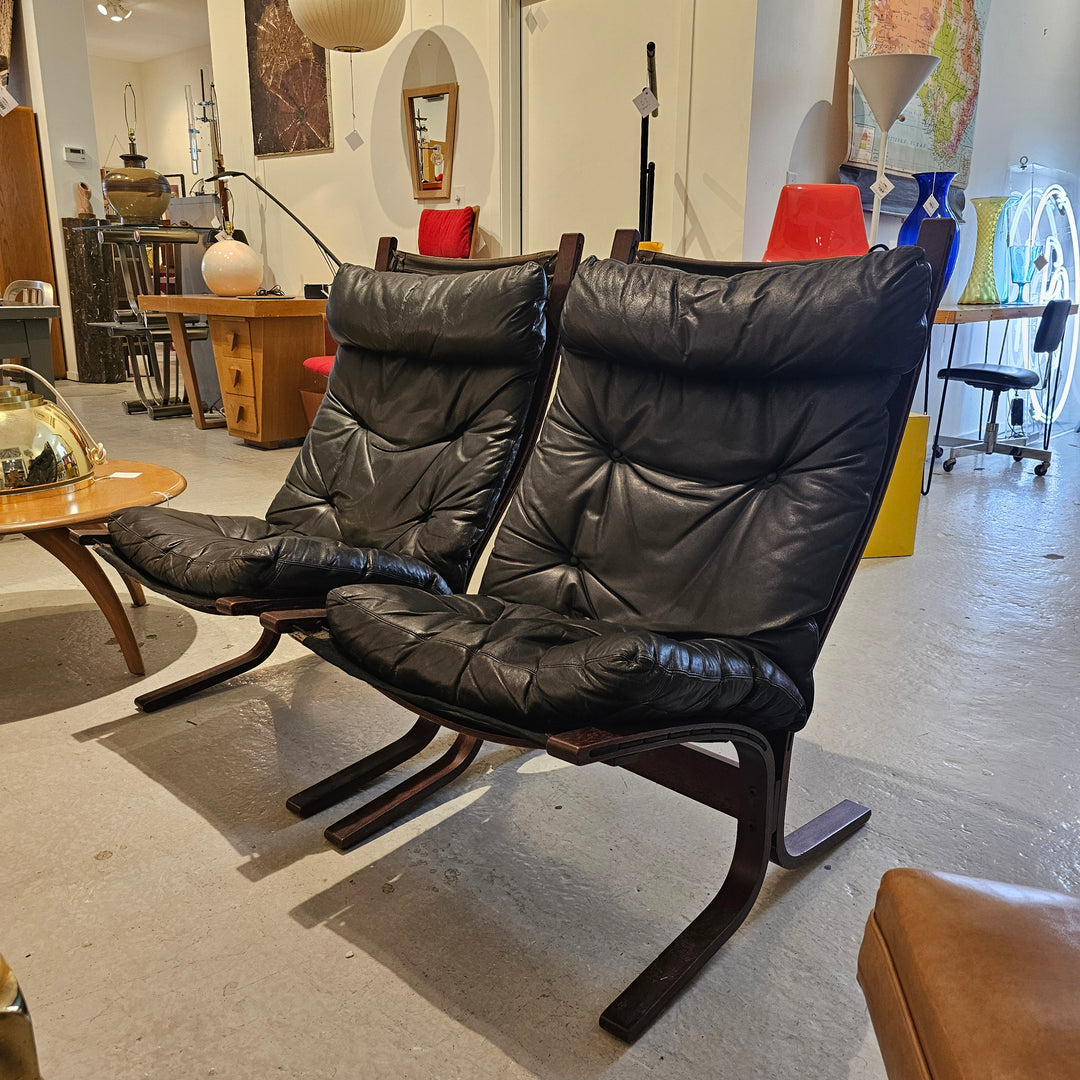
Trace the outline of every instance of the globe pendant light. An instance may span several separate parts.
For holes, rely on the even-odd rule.
[[[384,45],[394,37],[403,22],[405,11],[405,0],[289,0],[289,5],[294,19],[301,31],[314,42],[324,48],[347,52],[371,51]]]

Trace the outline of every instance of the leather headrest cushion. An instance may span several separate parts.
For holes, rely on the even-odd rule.
[[[542,354],[545,338],[546,273],[539,265],[531,263],[496,269],[431,276],[376,271],[356,265],[343,265],[336,275],[327,306],[327,322],[337,342],[372,352],[423,361],[482,363],[518,362]]]
[[[687,273],[666,267],[590,259],[583,264],[572,282],[563,315],[563,348],[575,355],[635,366],[666,367],[709,381],[791,379],[877,371],[896,374],[911,370],[921,358],[926,339],[931,270],[920,249],[907,247],[868,255],[770,267],[722,278]]]

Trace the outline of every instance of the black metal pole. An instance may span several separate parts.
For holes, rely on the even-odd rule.
[[[645,230],[643,233],[643,239],[652,241],[651,230],[653,215],[653,201],[655,177],[655,162],[649,161],[647,169],[647,189]]]
[[[647,113],[641,120],[641,139],[639,187],[639,222],[638,229],[642,239],[648,239],[648,208],[649,204],[648,191],[649,143],[649,117]]]

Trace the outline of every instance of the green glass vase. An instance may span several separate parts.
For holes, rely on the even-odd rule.
[[[976,249],[971,272],[958,304],[998,304],[1003,302],[996,267],[998,250],[1004,243],[1004,235],[999,236],[1008,208],[1019,202],[1019,196],[982,197],[970,200],[976,208],[977,220],[977,234]]]

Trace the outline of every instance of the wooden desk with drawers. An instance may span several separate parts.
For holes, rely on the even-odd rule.
[[[177,317],[169,320],[189,396],[198,395],[186,337],[180,314],[202,313],[207,317],[229,434],[257,448],[270,449],[302,440],[308,428],[299,393],[300,389],[318,390],[318,378],[303,367],[304,359],[325,353],[324,319],[326,300],[282,298],[233,298],[208,295],[177,295],[139,296],[140,310],[164,312]]]

